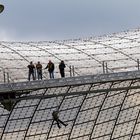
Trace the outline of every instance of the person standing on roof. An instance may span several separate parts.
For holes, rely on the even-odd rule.
[[[29,70],[28,78],[29,82],[30,80],[31,74],[34,81],[35,79],[35,67],[32,61],[31,61],[29,65],[27,66]]]
[[[46,67],[45,69],[48,69],[49,73],[50,79],[53,78],[54,78],[54,63],[50,62],[52,61],[50,59],[49,62]]]
[[[62,121],[60,120],[58,114],[60,112],[56,111],[53,111],[52,116],[53,116],[53,120],[56,121],[57,125],[59,129],[61,128],[60,123],[64,125],[65,127],[69,124],[66,124]]]
[[[61,77],[65,77],[65,71],[64,70],[66,66],[65,65],[64,61],[62,60],[59,65],[59,68]]]
[[[41,79],[42,81],[42,66],[40,62],[38,60],[38,63],[36,65],[37,74],[38,80]]]

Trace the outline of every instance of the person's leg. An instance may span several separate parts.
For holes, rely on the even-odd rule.
[[[37,77],[39,81],[39,72],[37,70]]]
[[[65,77],[65,72],[63,70],[63,77]]]
[[[62,70],[60,71],[61,77],[65,77],[64,72],[64,70]]]
[[[41,79],[41,75],[39,71],[39,75],[38,80]]]
[[[40,75],[41,81],[42,79],[42,72],[41,70]]]
[[[62,77],[64,77],[64,71],[62,71]]]
[[[32,75],[33,80],[35,80],[35,76],[33,72]]]
[[[29,71],[28,75],[28,79],[30,82],[31,73]]]
[[[61,128],[61,127],[58,120],[55,120],[59,129]]]
[[[69,125],[67,124],[66,124],[62,121],[59,119],[58,118],[58,122],[59,122],[65,126]]]
[[[49,72],[50,80],[51,78],[51,72]]]
[[[37,79],[37,75],[36,68],[33,72],[33,80],[36,80]]]
[[[41,79],[42,81],[42,72],[39,72],[38,75],[38,80]]]
[[[54,78],[54,73],[52,72],[50,72],[50,79]]]
[[[62,71],[60,71],[61,79],[63,75],[62,76]]]
[[[51,75],[52,73],[52,78],[54,78],[54,71],[52,71],[52,72]]]

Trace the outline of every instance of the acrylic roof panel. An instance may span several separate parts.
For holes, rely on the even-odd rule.
[[[0,108],[0,135],[2,140],[35,140],[44,139],[53,140],[51,139],[57,140],[61,139],[62,140],[81,140],[86,139],[88,140],[93,139],[97,140],[112,139],[132,139],[132,137],[136,137],[139,139],[140,130],[139,132],[140,115],[140,93],[139,95],[140,89],[129,89],[116,91],[112,91],[111,89],[124,86],[129,87],[139,85],[139,80],[129,80],[125,81],[121,81],[101,83],[81,85],[82,86],[69,86],[54,88],[49,88],[45,90],[41,90],[32,92],[33,95],[38,94],[42,95],[42,98],[38,99],[34,99],[22,100],[17,103],[11,112],[9,112],[2,108]],[[61,129],[58,128],[56,123],[52,118],[52,111],[59,109],[59,116],[61,120],[68,124],[68,126],[62,126]],[[68,96],[63,96],[47,98],[43,98],[44,95],[52,94],[67,93],[71,93],[75,92],[80,93],[84,91],[88,91],[87,94],[82,95]],[[91,91],[98,89],[109,89],[109,92],[97,92],[95,93]]]
[[[84,38],[67,40],[61,41],[52,41],[28,42],[0,42],[0,46],[1,48],[0,53],[1,67],[5,72],[9,74],[10,79],[13,81],[22,81],[27,79],[27,72],[21,71],[27,69],[27,66],[31,60],[35,63],[39,60],[43,65],[44,69],[47,64],[50,59],[55,63],[56,68],[55,69],[55,76],[56,78],[60,77],[58,67],[60,61],[63,60],[65,61],[67,67],[66,70],[66,76],[70,76],[70,71],[69,67],[73,65],[75,75],[80,75],[97,74],[103,72],[103,62],[105,62],[108,68],[108,72],[117,72],[124,71],[135,70],[138,65],[136,60],[140,58],[140,44],[140,32],[140,29],[131,30],[124,32],[108,35],[97,37]],[[43,70],[43,76],[48,78],[47,71]],[[17,65],[17,72],[19,73],[18,75],[11,69],[15,69]],[[90,68],[95,67],[92,73]],[[120,60],[124,59],[125,63]],[[111,63],[114,61],[116,63]],[[80,65],[82,67],[79,67],[79,63]],[[86,60],[85,62],[82,60]],[[22,73],[20,76],[20,72]]]
[[[102,83],[98,82],[98,83],[85,84],[77,86],[64,86],[41,89],[22,96],[30,97],[32,95],[39,95],[43,98],[22,100],[16,103],[11,112],[10,112],[0,106],[0,139],[3,140],[92,140],[114,140],[112,139],[121,140],[136,140],[140,139],[140,88],[134,89],[128,89],[134,86],[139,86],[140,81],[135,79],[131,80],[119,81],[110,81]],[[92,37],[84,39],[70,40],[47,42],[43,41],[37,42],[0,42],[1,49],[0,54],[1,65],[0,70],[0,83],[4,82],[3,76],[10,77],[11,82],[22,81],[27,81],[28,71],[27,66],[31,60],[35,63],[39,60],[43,65],[43,69],[47,64],[49,59],[55,63],[55,76],[56,78],[60,77],[58,68],[59,62],[63,59],[66,64],[66,77],[70,77],[69,66],[74,66],[74,72],[75,76],[93,74],[99,74],[103,73],[103,64],[107,66],[108,73],[134,70],[138,70],[138,60],[140,57],[139,53],[140,49],[139,44],[140,31],[138,29],[134,30],[100,37]],[[68,126],[64,126],[60,129],[58,128],[56,123],[52,118],[52,111],[59,109],[59,115],[61,120],[68,124]],[[44,98],[47,95],[57,95],[63,93],[77,93],[76,95],[52,97],[48,98]],[[48,78],[48,74],[47,71],[43,70],[43,79]],[[126,87],[126,89],[121,89],[122,87]],[[113,90],[117,88],[121,88],[118,90]],[[86,94],[82,94],[80,93],[86,92]]]

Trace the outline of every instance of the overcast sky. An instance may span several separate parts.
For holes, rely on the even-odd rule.
[[[0,0],[1,3],[5,5],[5,9],[3,13],[0,14],[0,40],[9,41],[46,41],[57,40],[70,39],[82,37],[98,36],[100,35],[123,31],[130,29],[136,28],[140,26],[140,0]]]

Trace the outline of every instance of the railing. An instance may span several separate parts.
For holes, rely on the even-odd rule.
[[[39,80],[27,82],[20,82],[14,83],[0,84],[0,94],[2,93],[9,92],[26,91],[31,90],[35,90],[48,88],[53,87],[73,86],[87,84],[96,83],[100,83],[116,81],[126,80],[139,79],[140,79],[140,71],[131,71],[127,72],[111,73],[106,74],[92,75],[83,76],[73,77],[62,78],[46,80]]]
[[[22,79],[15,79],[15,78],[16,77],[12,77],[8,69],[0,68],[0,76],[1,78],[0,83],[9,83],[13,82],[12,83],[19,80],[20,81],[27,81],[28,77],[28,74]],[[69,65],[71,66],[67,67],[66,74],[67,72],[66,77],[73,77],[78,76],[77,71],[75,70],[79,69],[75,66],[73,65]],[[103,61],[101,67],[102,68],[101,71],[102,74],[114,73],[113,70],[114,72],[113,68],[109,68],[108,63],[105,61]],[[137,63],[134,64],[135,70],[137,69],[139,72],[140,68],[140,62],[138,58],[136,61]],[[47,70],[43,70],[43,79],[49,79],[48,72]],[[54,74],[56,74],[56,78],[57,80],[60,76],[59,71],[58,71]],[[35,71],[35,76],[37,80],[37,75]],[[26,68],[26,72],[28,73],[28,68],[27,70]],[[18,72],[17,70],[17,74],[19,74],[20,74],[20,72],[18,73]],[[16,80],[15,81],[11,80],[14,79]],[[19,70],[21,71],[23,69]],[[94,69],[93,70],[94,72]]]
[[[0,68],[0,73],[1,81],[0,82],[3,83],[10,83],[10,81],[12,81],[10,77],[9,73],[6,69]]]

